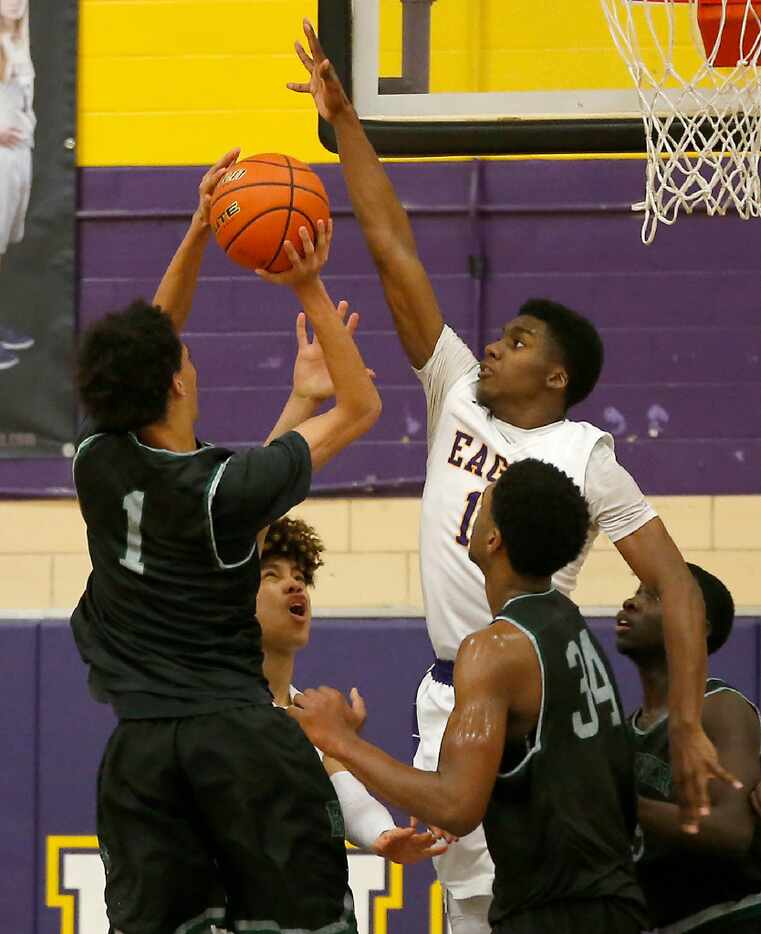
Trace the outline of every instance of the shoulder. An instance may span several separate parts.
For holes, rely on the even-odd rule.
[[[738,690],[725,683],[711,679],[706,686],[703,711],[703,724],[709,736],[730,729],[734,730],[739,727],[758,736],[761,729],[758,711],[753,702]]]
[[[496,681],[503,684],[507,680],[513,681],[523,675],[530,674],[536,670],[537,658],[537,649],[534,641],[525,629],[510,619],[498,616],[491,625],[465,638],[461,644],[456,660],[455,674],[477,672],[479,678],[485,682]]]

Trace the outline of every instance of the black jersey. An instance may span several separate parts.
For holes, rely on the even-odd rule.
[[[537,727],[531,735],[518,740],[508,738],[501,767],[484,820],[487,842],[495,867],[494,897],[489,920],[494,927],[513,915],[563,900],[604,899],[614,901],[644,922],[644,904],[630,853],[636,822],[633,743],[623,716],[615,680],[605,654],[587,627],[575,604],[554,589],[546,594],[526,595],[511,600],[496,617],[513,623],[530,639],[538,656],[542,678],[542,703]]]
[[[257,532],[307,496],[311,477],[311,456],[304,438],[292,431],[266,447],[239,452],[203,445],[186,455],[147,447],[133,434],[91,434],[80,441],[74,464],[74,478],[85,523],[93,569],[86,590],[72,616],[73,631],[82,658],[90,667],[90,687],[96,699],[111,703],[120,719],[174,717],[214,712],[246,704],[272,702],[262,671],[261,631],[254,615],[260,575],[255,539]]]
[[[659,927],[699,914],[701,923],[728,913],[736,902],[757,894],[756,902],[761,904],[761,835],[757,826],[750,852],[742,854],[696,852],[650,836],[645,832],[636,853],[636,868],[647,902],[653,924]],[[643,731],[637,725],[639,710],[631,718],[636,747],[636,772],[638,791],[641,796],[664,802],[676,802],[672,781],[667,716]],[[753,704],[739,692],[720,679],[711,678],[706,682],[705,697],[721,691],[735,691],[758,712]]]

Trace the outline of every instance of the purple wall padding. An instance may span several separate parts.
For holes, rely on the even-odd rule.
[[[0,769],[0,891],[3,925],[9,931],[31,931],[36,906],[35,885],[36,878],[35,855],[40,836],[38,831],[36,783],[38,772],[38,652],[39,630],[37,626],[20,622],[0,624]]]
[[[51,835],[89,836],[95,833],[95,784],[100,757],[114,721],[109,709],[91,701],[86,688],[86,674],[65,621],[0,624],[0,724],[4,753],[0,763],[0,903],[9,919],[8,929],[46,934],[59,934],[60,913],[45,907],[45,839]],[[295,681],[302,688],[326,683],[347,691],[355,685],[361,689],[370,710],[365,736],[405,761],[411,754],[412,707],[418,681],[433,659],[422,619],[346,619],[315,621],[312,642],[299,658]],[[761,619],[739,619],[729,643],[711,661],[711,672],[728,680],[757,702],[759,698],[759,638]],[[417,934],[424,930],[431,873],[430,865],[404,870],[405,908],[389,916],[389,934]],[[614,652],[613,620],[592,620],[592,626],[609,652],[627,711],[638,703],[639,689],[633,666]]]
[[[610,429],[616,435],[619,456],[649,493],[757,493],[761,458],[761,267],[761,223],[727,218],[685,217],[674,227],[661,229],[653,246],[645,249],[639,238],[641,219],[629,207],[642,196],[644,165],[640,160],[528,161],[391,164],[387,169],[412,217],[422,258],[432,278],[445,316],[478,353],[528,297],[547,296],[587,313],[603,332],[608,358],[599,388],[574,414]],[[293,354],[294,299],[286,290],[266,286],[232,264],[213,243],[206,258],[187,339],[199,364],[202,398],[201,434],[216,442],[239,445],[263,439],[287,394]],[[401,353],[373,266],[353,217],[338,166],[317,166],[331,198],[337,228],[326,280],[335,299],[347,297],[362,314],[360,345],[376,372],[385,412],[374,430],[315,479],[318,490],[419,489],[425,466],[425,414],[422,394]],[[195,167],[86,169],[81,172],[79,239],[79,326],[139,295],[150,297],[183,232],[201,171]],[[69,464],[55,460],[27,462],[22,476],[14,462],[0,462],[0,493],[40,495],[71,492]]]

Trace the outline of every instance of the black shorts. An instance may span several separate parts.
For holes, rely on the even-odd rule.
[[[492,927],[492,934],[638,934],[647,929],[644,912],[633,905],[623,904],[620,899],[589,899],[560,901],[515,915]]]
[[[106,876],[106,903],[112,931],[128,934],[207,934],[214,924],[227,930],[277,934],[282,930],[317,931],[327,928],[334,934],[356,934],[349,888],[343,822],[335,791],[316,753],[297,724],[283,710],[263,704],[189,718],[122,721],[111,736],[101,764],[98,783],[98,832]]]

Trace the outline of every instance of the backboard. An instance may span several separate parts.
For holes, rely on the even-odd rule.
[[[627,67],[616,49],[599,0],[320,0],[318,28],[323,45],[338,71],[379,154],[388,156],[443,155],[645,153],[645,140],[640,107]],[[699,56],[685,6],[681,32],[677,39],[677,66],[690,69]],[[335,152],[335,140],[330,127],[322,124],[320,137],[327,148]]]

